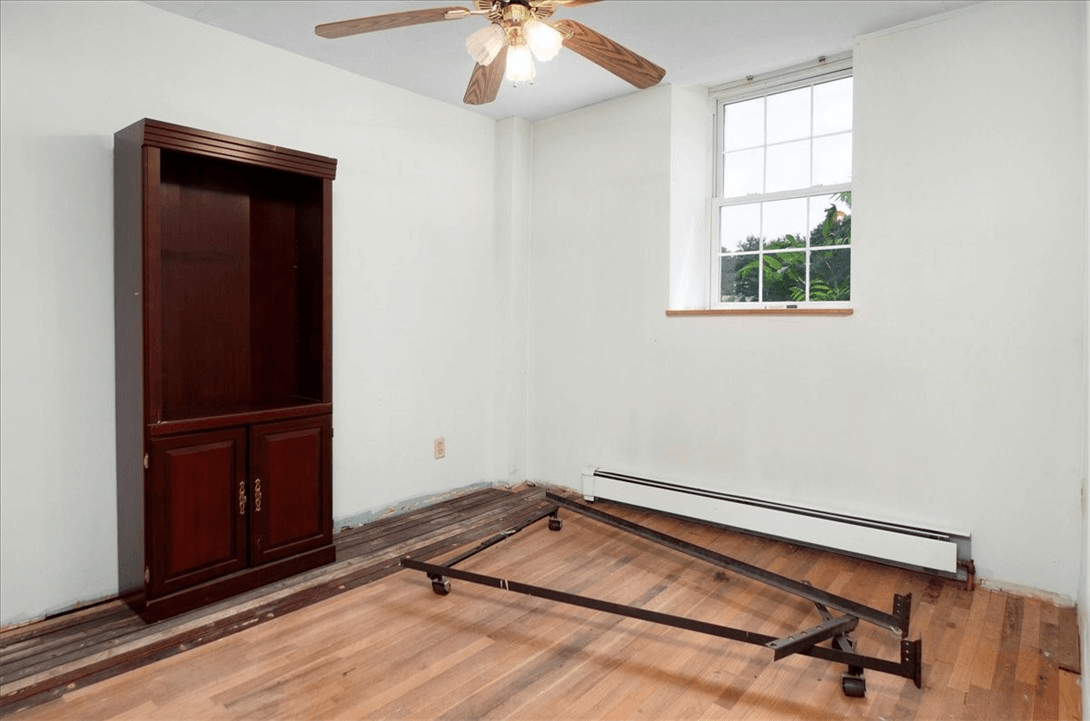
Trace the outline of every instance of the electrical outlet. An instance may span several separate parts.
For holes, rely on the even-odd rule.
[[[445,457],[445,440],[442,436],[434,440],[434,455],[435,459],[441,459]]]

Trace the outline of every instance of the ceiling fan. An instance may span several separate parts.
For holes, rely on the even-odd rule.
[[[567,19],[547,22],[558,7],[578,7],[598,0],[474,0],[475,9],[448,7],[405,11],[322,24],[315,27],[315,34],[330,39],[400,27],[480,16],[487,18],[491,24],[472,33],[466,41],[467,49],[476,61],[463,100],[468,105],[483,105],[495,100],[502,80],[506,78],[513,83],[532,81],[535,75],[532,56],[543,62],[550,60],[565,46],[640,89],[654,86],[665,76],[664,69],[580,23]]]

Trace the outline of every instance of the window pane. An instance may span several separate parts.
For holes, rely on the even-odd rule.
[[[785,200],[762,203],[763,221],[762,225],[763,237],[767,248],[781,248],[805,246],[808,229],[807,224],[807,198],[797,198]]]
[[[769,96],[767,100],[767,122],[768,144],[810,137],[810,87],[805,88]]]
[[[764,269],[763,300],[767,302],[776,302],[787,301],[800,302],[805,300],[805,252],[799,251],[768,253],[763,256]]]
[[[850,248],[842,249],[816,250],[811,252],[811,272],[810,301],[841,301],[850,300]]]
[[[814,113],[813,129],[814,135],[819,135],[838,132],[852,129],[852,118],[853,86],[851,77],[815,86],[813,95]]]
[[[721,302],[754,302],[758,300],[758,282],[757,269],[760,257],[756,254],[745,254],[734,256],[725,256],[721,258]]]
[[[723,197],[735,197],[762,192],[764,181],[764,148],[725,153],[724,158],[724,183]]]
[[[824,195],[810,197],[810,241],[812,246],[843,245],[851,244],[851,210],[841,193],[832,196]]]
[[[835,204],[835,195],[819,195],[809,197],[808,223],[808,227],[815,230],[820,223],[826,218],[828,207]]]
[[[765,192],[773,192],[806,187],[810,185],[809,140],[807,140],[767,147],[767,158],[768,166]]]
[[[760,204],[754,204],[721,207],[720,229],[721,247],[723,252],[746,251],[758,250],[761,233],[761,223]]]
[[[827,137],[814,139],[813,160],[813,185],[828,185],[851,182],[852,176],[852,139],[851,132]]]
[[[724,149],[728,151],[764,145],[764,98],[755,99],[725,106],[724,129]]]

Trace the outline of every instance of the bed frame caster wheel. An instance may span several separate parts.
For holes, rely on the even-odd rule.
[[[866,683],[863,676],[846,673],[842,677],[842,687],[844,695],[848,697],[861,698],[865,697],[866,687]]]
[[[444,596],[449,594],[451,589],[451,585],[448,579],[440,577],[432,580],[432,590],[437,595]]]
[[[548,521],[548,526],[549,530],[554,531],[560,531],[563,526],[563,520],[558,517],[550,517]]]

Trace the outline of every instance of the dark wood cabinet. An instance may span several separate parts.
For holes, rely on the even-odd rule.
[[[119,582],[121,594],[149,619],[170,615],[333,560],[332,532],[331,211],[335,159],[148,119],[115,133],[115,340],[116,344]]]

